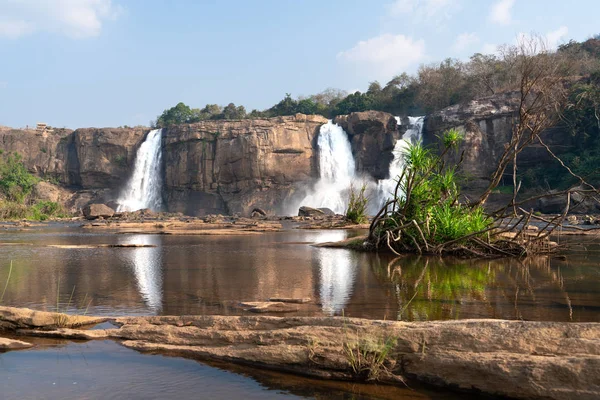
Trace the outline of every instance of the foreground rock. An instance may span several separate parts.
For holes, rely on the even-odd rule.
[[[100,218],[108,218],[112,217],[115,213],[113,209],[103,204],[91,204],[83,208],[83,212],[85,219],[92,220]]]
[[[221,360],[322,378],[345,379],[376,378],[383,382],[401,384],[405,380],[417,380],[435,385],[524,399],[597,399],[600,395],[600,323],[561,323],[491,320],[474,320],[412,323],[328,317],[232,317],[228,316],[126,317],[112,320],[120,329],[91,330],[64,328],[56,329],[56,320],[62,319],[64,327],[82,323],[79,318],[0,306],[0,326],[23,335],[80,339],[121,339],[123,345],[140,351],[161,352],[201,359]],[[360,353],[359,361],[349,355]]]
[[[23,341],[11,339],[4,338],[0,337],[0,351],[13,350],[24,349],[32,347],[33,346],[29,343]]]

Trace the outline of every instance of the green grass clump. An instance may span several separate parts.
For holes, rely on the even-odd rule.
[[[447,153],[458,146],[463,138],[457,130],[450,130],[440,137],[440,141],[444,147],[440,155],[419,143],[409,145],[405,151],[404,157],[405,165],[402,173],[398,178],[398,185],[394,198],[389,201],[387,210],[374,226],[375,231],[370,233],[369,238],[379,245],[384,244],[403,252],[422,252],[451,241],[465,242],[472,236],[491,227],[492,221],[485,213],[482,207],[473,207],[459,203],[459,192],[457,165],[448,166],[444,158]]]
[[[349,199],[348,206],[346,210],[345,215],[346,219],[356,224],[359,224],[368,222],[368,217],[366,212],[369,201],[368,197],[365,194],[366,188],[366,184],[363,184],[360,190],[356,191],[352,185],[350,186],[349,193]]]

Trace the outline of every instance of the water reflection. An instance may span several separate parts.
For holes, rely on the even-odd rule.
[[[310,243],[344,239],[352,233],[344,231],[321,231],[289,230],[285,232],[250,236],[217,237],[91,234],[85,230],[74,231],[64,229],[50,234],[31,231],[5,233],[4,241],[27,243],[23,245],[0,246],[0,286],[5,284],[11,259],[15,263],[2,304],[54,311],[57,307],[76,314],[113,315],[167,314],[172,315],[207,314],[241,315],[248,312],[238,305],[244,301],[266,301],[272,297],[312,298],[312,302],[301,306],[292,315],[341,315],[378,319],[431,320],[466,318],[493,318],[562,321],[600,321],[600,258],[597,253],[571,254],[566,261],[545,258],[525,260],[469,260],[405,257],[397,259],[386,254],[358,253],[341,249],[314,248]],[[88,245],[108,243],[154,244],[157,248],[47,247],[56,244]]]
[[[339,315],[346,305],[352,295],[354,283],[355,283],[357,266],[356,259],[351,252],[345,250],[325,249],[318,249],[315,254],[319,268],[319,296],[323,312],[329,315]]]
[[[157,314],[162,310],[162,289],[163,285],[162,268],[162,250],[160,246],[162,242],[160,235],[127,235],[120,239],[120,244],[132,244],[153,245],[158,247],[145,247],[126,249],[121,254],[125,262],[131,269],[134,273],[137,286],[144,302],[151,311]]]

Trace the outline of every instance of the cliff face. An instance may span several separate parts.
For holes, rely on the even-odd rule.
[[[299,115],[267,119],[232,121],[206,121],[194,124],[178,126],[164,130],[164,155],[166,196],[169,210],[195,215],[217,212],[250,212],[254,206],[277,211],[277,206],[294,195],[298,183],[305,182],[318,175],[315,142],[320,126],[327,122],[324,117]]]
[[[334,122],[341,126],[348,134],[351,140],[352,149],[355,159],[357,170],[368,174],[376,179],[386,179],[388,176],[390,162],[393,160],[393,151],[396,141],[402,136],[403,132],[399,131],[399,127],[395,118],[390,114],[384,112],[374,111],[363,111],[335,117]]]
[[[491,175],[511,138],[513,125],[517,119],[518,99],[515,95],[509,93],[476,100],[464,104],[452,106],[426,117],[423,133],[423,141],[425,145],[438,145],[438,135],[449,129],[454,128],[464,133],[464,139],[457,153],[451,156],[456,163],[464,150],[464,158],[461,168],[467,178],[465,185],[467,189],[479,190],[488,186]],[[574,145],[572,137],[567,130],[560,127],[556,127],[544,131],[541,135],[545,142],[556,154],[560,154],[571,149]],[[530,167],[554,161],[539,143],[533,143],[520,154],[517,163],[521,173]]]
[[[321,125],[328,123],[325,117],[299,115],[252,120],[226,121],[206,121],[163,129],[164,197],[169,211],[195,215],[238,212],[249,214],[255,206],[274,213],[280,213],[295,200],[303,197],[303,190],[319,177],[317,138]],[[16,152],[22,155],[25,164],[30,171],[42,177],[51,178],[79,193],[67,203],[76,210],[94,201],[109,203],[115,200],[131,175],[137,150],[149,130],[142,128],[87,128],[68,131],[38,133],[33,131],[0,129],[0,148],[6,152]],[[394,117],[383,112],[362,112],[338,117],[335,122],[339,123],[349,135],[358,170],[379,179],[386,178],[394,144],[401,135]]]

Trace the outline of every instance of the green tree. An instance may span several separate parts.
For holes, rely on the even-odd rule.
[[[29,172],[23,163],[20,155],[16,153],[10,154],[4,159],[0,161],[0,189],[6,198],[10,201],[14,201],[19,203],[23,203],[26,197],[30,194],[38,179]]]
[[[157,119],[156,124],[159,127],[164,127],[177,124],[190,123],[194,115],[191,108],[182,102],[180,102],[175,106],[171,108],[164,111]]]

